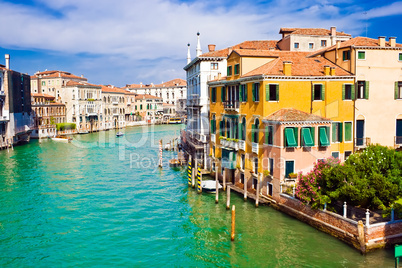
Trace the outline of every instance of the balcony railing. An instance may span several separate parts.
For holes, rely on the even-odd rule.
[[[118,102],[116,101],[114,101],[113,100],[112,105],[118,105]]]
[[[200,106],[200,99],[198,98],[194,98],[192,99],[188,99],[187,102],[187,106]]]
[[[245,141],[243,140],[239,140],[238,144],[239,142],[239,149],[245,151]]]
[[[240,106],[239,102],[237,101],[226,101],[222,104],[224,105],[224,109],[227,110],[238,111]]]
[[[225,139],[221,139],[220,142],[220,144],[224,147],[233,149],[237,150],[239,149],[239,145],[238,141],[229,140]]]
[[[359,148],[364,148],[368,146],[371,142],[371,138],[367,137],[368,138],[355,138],[355,146]]]
[[[252,142],[252,152],[258,154],[259,148],[259,144],[257,143]]]
[[[394,148],[396,149],[402,147],[402,136],[394,136]]]

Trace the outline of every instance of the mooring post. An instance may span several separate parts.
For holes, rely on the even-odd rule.
[[[162,168],[162,138],[159,142],[159,167]]]
[[[368,208],[366,211],[366,227],[369,227],[370,223],[370,213]]]
[[[348,203],[344,202],[343,209],[343,217],[346,218],[347,218],[347,204]]]
[[[188,171],[188,186],[190,187],[192,184],[192,169],[191,164],[192,166],[191,159],[191,155],[189,156]]]
[[[215,202],[217,205],[219,198],[219,184],[218,175],[217,164],[215,167],[215,173],[216,187],[216,191]]]
[[[235,205],[232,206],[232,211],[231,226],[231,241],[234,241],[235,235]]]
[[[227,200],[226,209],[229,210],[230,208],[230,186],[227,186]]]
[[[283,191],[283,186],[281,182],[280,184],[280,193],[284,192]]]
[[[392,206],[391,211],[391,222],[395,221],[394,220],[394,209]]]
[[[226,168],[222,167],[223,169],[223,189],[225,192],[226,188]]]
[[[192,169],[192,180],[191,185],[194,189],[195,185],[195,174],[197,170],[197,159],[195,159],[194,166]]]
[[[199,192],[202,193],[202,178],[203,174],[202,176],[201,167],[199,170],[200,173],[199,178]]]
[[[244,176],[244,201],[247,201],[247,185],[246,176]]]
[[[295,185],[293,185],[292,192],[293,199],[295,196]]]
[[[260,186],[260,182],[259,177],[257,172],[257,185],[256,194],[255,207],[258,208],[259,204],[259,196]]]

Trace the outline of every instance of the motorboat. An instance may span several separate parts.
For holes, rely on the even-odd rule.
[[[202,191],[208,193],[215,193],[216,191],[216,181],[212,180],[206,180],[201,182]],[[222,184],[221,186],[218,182],[218,190],[222,188]]]
[[[119,137],[124,136],[124,133],[122,132],[117,132],[116,135],[116,137]]]
[[[71,143],[72,139],[71,137],[63,136],[56,136],[52,138],[50,138],[54,141],[67,143]]]

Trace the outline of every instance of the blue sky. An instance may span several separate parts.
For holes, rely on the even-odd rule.
[[[11,68],[31,75],[40,70],[62,70],[87,77],[91,83],[121,86],[133,83],[159,83],[176,78],[185,78],[184,67],[186,63],[187,43],[191,43],[191,56],[195,57],[196,37],[197,30],[201,33],[202,50],[206,53],[208,44],[216,44],[218,50],[247,40],[279,39],[279,27],[305,27],[328,28],[335,25],[338,31],[343,31],[354,36],[366,36],[374,38],[381,36],[396,36],[398,43],[402,43],[402,1],[354,0],[307,0],[303,1],[285,0],[260,1],[216,0],[193,1],[165,0],[149,0],[145,1],[127,0],[0,0],[0,63],[4,64],[4,54],[11,54]]]

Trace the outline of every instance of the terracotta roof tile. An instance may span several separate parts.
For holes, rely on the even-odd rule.
[[[43,97],[47,99],[55,99],[55,97],[51,95],[40,93],[31,93],[31,96],[36,97]]]
[[[311,35],[330,36],[331,34],[331,30],[320,28],[280,28],[280,34],[285,33],[303,35]],[[339,36],[350,36],[352,35],[341,32],[336,32],[336,35]]]
[[[120,93],[124,94],[129,91],[126,90],[121,88],[115,87],[104,85],[98,85],[101,87],[102,91],[102,92],[111,93]]]
[[[311,114],[292,108],[284,108],[280,110],[279,110],[264,118],[263,120],[270,121],[291,122],[309,121],[310,122],[312,121],[317,122],[330,121],[332,120],[317,115]]]
[[[239,44],[232,46],[232,47],[214,51],[212,52],[207,52],[201,55],[200,57],[227,57],[231,51],[231,50],[238,49],[244,49],[265,50],[276,50],[278,49],[277,45],[278,41],[274,40],[257,40],[255,41],[245,41]]]
[[[283,61],[291,61],[291,76],[324,76],[324,66],[327,65],[331,67],[335,67],[335,76],[351,76],[352,74],[332,63],[328,60],[322,57],[307,57],[309,54],[309,52],[295,52],[281,51],[276,53],[278,54],[276,59],[257,68],[241,76],[244,77],[259,75],[267,75],[284,76],[283,69]]]
[[[101,88],[101,86],[93,84],[83,81],[78,82],[76,81],[68,80],[65,86],[66,87],[71,87],[75,86],[86,87],[94,87]]]
[[[158,99],[162,100],[162,98],[147,94],[139,94],[135,97],[136,101],[138,99]]]
[[[87,80],[87,78],[82,77],[74,75],[68,72],[53,70],[55,71],[50,71],[38,72],[31,76],[32,79],[37,78],[39,78],[40,75],[42,79],[45,78],[57,78],[59,77],[73,79],[78,79]]]

